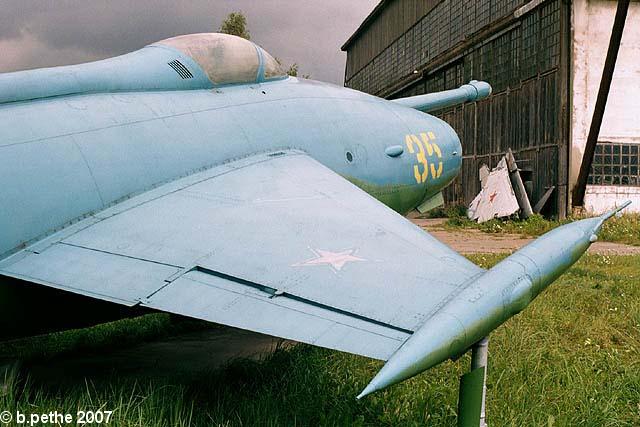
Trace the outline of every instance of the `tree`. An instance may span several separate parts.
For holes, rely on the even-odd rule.
[[[294,64],[291,64],[286,72],[289,76],[298,77],[299,69],[299,65],[296,63],[292,63]],[[284,65],[280,59],[276,57],[275,59],[281,67],[282,66]],[[310,78],[310,74],[306,74],[301,76],[299,76],[305,79],[309,79]]]
[[[293,63],[289,68],[287,72],[288,75],[291,76],[297,77],[298,75],[298,73],[299,67],[297,63]]]
[[[238,36],[250,40],[250,34],[247,28],[247,22],[246,18],[242,12],[240,11],[230,13],[225,19],[220,27],[219,32],[223,33]]]
[[[230,13],[225,19],[219,29],[219,32],[238,36],[250,40],[250,35],[247,26],[247,20],[244,14],[240,11]],[[289,66],[287,73],[288,75],[296,77],[298,76],[299,66],[296,62]],[[307,74],[300,77],[307,79],[311,76]],[[282,66],[282,62],[277,58],[274,59]]]

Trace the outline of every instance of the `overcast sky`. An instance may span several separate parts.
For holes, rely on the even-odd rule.
[[[174,0],[2,0],[2,11],[0,15],[0,72],[83,62],[114,56],[132,51],[159,40],[181,34],[216,31],[227,14],[233,11],[242,11],[247,17],[252,40],[287,64],[298,62],[302,73],[310,73],[314,79],[342,84],[344,75],[345,54],[340,51],[340,47],[375,6],[379,0],[325,0],[321,1],[303,0],[292,1],[276,0]]]

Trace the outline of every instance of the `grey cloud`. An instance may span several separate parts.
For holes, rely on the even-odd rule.
[[[361,0],[349,2],[334,0],[317,1],[251,0],[206,0],[178,1],[160,0],[148,1],[136,0],[85,1],[79,0],[5,0],[0,18],[0,48],[13,55],[3,55],[9,59],[0,62],[0,72],[86,61],[125,53],[159,40],[181,34],[215,31],[228,13],[241,9],[247,17],[252,39],[286,63],[298,62],[303,73],[311,73],[313,78],[338,83],[342,83],[345,57],[338,49],[376,4],[378,0]]]

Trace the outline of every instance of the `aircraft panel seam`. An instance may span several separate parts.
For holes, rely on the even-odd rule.
[[[91,251],[124,258],[140,261],[175,268],[182,269],[182,266],[174,265],[158,261],[137,257],[112,252],[84,246],[61,241],[56,244],[63,245],[73,247],[80,249]]]
[[[280,157],[259,157],[264,154],[271,153],[275,150],[268,150],[229,160],[229,161],[192,171],[180,177],[164,182],[159,183],[136,194],[129,195],[113,202],[99,210],[85,214],[78,218],[73,219],[50,231],[38,236],[21,246],[0,254],[0,262],[4,262],[22,251],[30,251],[38,254],[51,246],[95,224],[112,217],[139,207],[147,203],[178,192],[211,179],[257,164],[273,160]],[[127,202],[136,202],[136,198],[140,201],[107,216],[105,213]],[[304,155],[305,153],[296,149],[284,148],[285,154],[291,156]],[[247,160],[251,160],[245,164],[237,165],[231,169],[219,171],[213,170]],[[158,195],[149,196],[150,192],[157,191],[170,184],[176,187],[167,191],[161,191]],[[82,224],[86,224],[69,234],[67,230],[71,227],[77,226]],[[40,246],[46,239],[50,239],[44,247]],[[204,177],[200,178],[203,174],[209,174]],[[284,149],[278,149],[277,153]],[[61,236],[56,238],[57,233]]]
[[[285,98],[264,100],[234,104],[196,110],[162,116],[157,116],[146,119],[138,120],[90,129],[45,137],[1,145],[0,148],[33,143],[37,143],[49,140],[86,134],[110,129],[126,127],[132,125],[155,122],[178,117],[188,116],[196,114],[253,105],[282,102],[296,100],[316,100],[339,101],[348,101],[361,102],[373,104],[380,104],[375,100],[367,100],[361,99],[355,100],[347,98],[308,97],[296,98]],[[110,95],[117,92],[112,92],[105,94],[101,93],[95,94],[81,94],[78,96],[91,96]],[[139,91],[142,93],[151,93],[156,91]],[[174,91],[171,92],[190,92],[188,91]],[[133,93],[131,90],[123,93]],[[204,90],[197,89],[199,92]]]
[[[208,286],[212,286],[218,289],[262,302],[274,305],[282,308],[329,321],[333,323],[387,338],[399,342],[403,342],[403,340],[359,327],[333,319],[312,314],[295,308],[280,304],[274,301],[277,298],[285,298],[305,304],[367,323],[409,335],[413,335],[413,331],[408,330],[391,325],[349,312],[289,294],[283,293],[273,298],[269,297],[265,300],[254,295],[249,295],[232,290],[221,288],[204,281],[191,277],[186,277],[187,273],[196,271],[226,280],[239,284],[245,284],[238,281],[246,282],[245,280],[210,270],[201,267],[197,267],[184,273],[183,278],[187,280],[202,284]],[[141,303],[143,306],[154,307],[153,299],[149,298]],[[259,287],[248,285],[253,288],[261,291],[260,287],[270,288],[259,284],[254,284]],[[172,282],[162,287],[162,289],[153,293],[156,294],[176,282]]]
[[[362,321],[380,326],[411,335],[413,331],[384,322],[379,321],[374,319],[318,302],[288,292],[280,291],[274,288],[234,276],[218,271],[213,270],[200,266],[195,267],[184,274],[195,271],[199,272],[259,290],[269,295],[269,299],[285,298],[349,317]]]

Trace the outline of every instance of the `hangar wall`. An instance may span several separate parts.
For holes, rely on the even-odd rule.
[[[460,136],[463,144],[463,171],[445,193],[446,202],[468,204],[479,191],[478,170],[482,162],[494,167],[507,149],[512,148],[521,167],[528,171],[532,203],[540,199],[548,187],[556,187],[545,213],[564,217],[567,212],[569,117],[569,41],[570,9],[564,1],[480,0],[469,2],[461,0],[443,0],[401,35],[360,68],[347,66],[345,86],[390,98],[408,96],[454,88],[472,79],[487,80],[494,86],[494,96],[484,101],[467,104],[436,113],[452,125]],[[360,47],[353,44],[362,34],[356,33],[344,47],[349,56]],[[358,30],[362,33],[374,31],[372,26]]]
[[[640,3],[632,2],[629,11],[597,147],[594,162],[585,197],[585,208],[590,211],[601,212],[626,200],[635,202],[627,209],[640,212],[640,96],[640,25]],[[572,14],[572,97],[570,171],[571,186],[576,182],[595,104],[616,9],[616,2],[603,0],[574,0]]]

